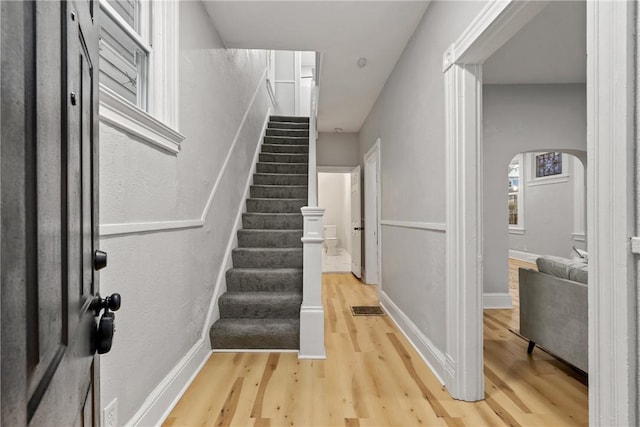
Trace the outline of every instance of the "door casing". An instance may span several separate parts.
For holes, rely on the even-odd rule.
[[[590,250],[589,305],[589,393],[590,425],[637,425],[636,346],[636,306],[634,272],[629,238],[634,234],[633,181],[633,110],[634,30],[635,2],[587,2],[587,156],[589,167],[587,173],[587,232]],[[447,296],[445,385],[454,398],[470,401],[484,398],[482,334],[482,142],[482,63],[542,10],[546,2],[528,1],[491,1],[444,54],[443,62],[446,96],[447,159],[446,168],[447,196],[446,280]]]
[[[364,244],[365,250],[364,277],[365,283],[381,285],[381,251],[382,247],[381,242],[382,235],[381,230],[381,166],[380,151],[381,141],[379,137],[373,146],[364,156],[364,193],[365,221]]]

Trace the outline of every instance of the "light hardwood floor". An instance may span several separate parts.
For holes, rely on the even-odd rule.
[[[536,348],[532,356],[526,355],[526,342],[506,329],[514,326],[515,310],[486,310],[484,323],[486,399],[480,402],[470,403],[453,400],[427,367],[389,317],[351,316],[351,305],[373,305],[378,303],[376,288],[362,284],[349,274],[325,274],[323,278],[325,309],[325,339],[328,357],[325,361],[298,360],[295,353],[214,353],[167,419],[164,426],[480,426],[529,425],[550,426],[588,425],[587,388],[581,375]]]

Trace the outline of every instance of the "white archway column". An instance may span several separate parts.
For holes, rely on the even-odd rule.
[[[635,378],[637,374],[636,320],[638,316],[637,303],[630,239],[634,232],[634,166],[633,125],[634,100],[633,67],[635,53],[633,39],[636,2],[617,2],[589,1],[587,6],[587,232],[590,253],[588,301],[589,309],[589,399],[590,425],[637,425],[637,392]]]
[[[447,323],[445,365],[445,384],[452,397],[468,401],[480,400],[484,398],[482,335],[482,308],[482,263],[480,257],[482,253],[482,207],[479,192],[482,177],[481,92],[482,88],[481,65],[460,65],[454,64],[445,72],[447,113],[446,175],[447,189],[446,209],[447,231],[446,245],[447,305]]]

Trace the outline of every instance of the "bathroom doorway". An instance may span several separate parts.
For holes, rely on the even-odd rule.
[[[343,169],[328,168],[318,170],[318,205],[325,209],[323,220],[324,239],[322,255],[322,273],[349,273],[352,269],[352,257],[353,251],[351,233],[351,215],[352,211],[351,192],[351,172],[347,168]]]

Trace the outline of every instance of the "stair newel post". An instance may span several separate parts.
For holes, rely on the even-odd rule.
[[[322,218],[325,209],[317,207],[317,199],[316,142],[317,135],[316,128],[318,88],[315,84],[312,86],[309,134],[308,181],[308,206],[301,208],[304,224],[303,239],[303,298],[300,316],[300,345],[299,358],[314,359],[322,359],[326,358],[324,339],[324,311],[322,299],[322,258],[323,228]]]

